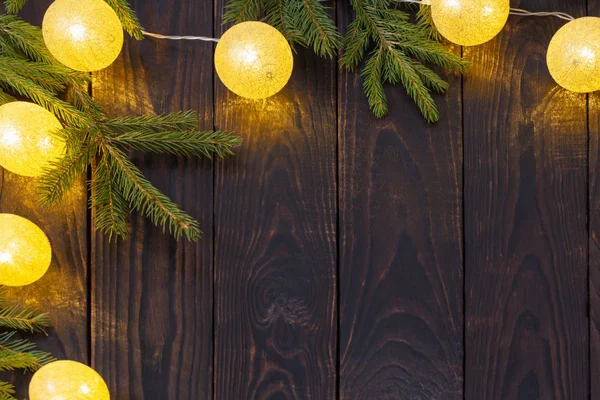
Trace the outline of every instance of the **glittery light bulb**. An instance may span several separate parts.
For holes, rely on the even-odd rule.
[[[488,41],[495,37],[502,29],[506,25],[510,10],[510,4],[509,0],[431,0],[431,10],[432,16],[435,26],[443,37],[452,42],[460,45],[469,46],[479,45]]]
[[[570,22],[557,31],[550,42],[547,53],[547,62],[550,73],[556,82],[561,86],[573,92],[586,93],[600,90],[600,17],[583,17]]]
[[[11,286],[22,286],[30,284],[41,278],[49,268],[51,261],[51,247],[47,237],[39,227],[27,219],[11,214],[0,214],[0,285]]]
[[[291,49],[287,41],[281,33],[270,25],[260,22],[248,21],[234,26],[224,33],[216,47],[215,54],[215,66],[217,74],[225,86],[230,90],[240,96],[251,99],[262,99],[273,95],[280,91],[287,83],[291,75],[293,67],[293,58]]]
[[[59,139],[53,136],[51,132],[60,130],[62,126],[56,117],[42,107],[32,103],[18,101],[4,104],[0,108],[0,166],[16,174],[27,176],[39,176],[50,161],[57,159],[63,152],[65,144]]]
[[[54,57],[63,64],[73,69],[81,71],[94,71],[102,69],[113,63],[120,53],[123,43],[123,29],[121,23],[113,9],[105,2],[101,0],[56,0],[48,9],[44,17],[42,27],[43,35],[46,45]]]
[[[29,396],[30,400],[66,400],[70,399],[77,400],[110,400],[110,395],[106,384],[98,373],[86,365],[77,362],[65,360],[50,363],[44,366],[35,373],[29,385]]]

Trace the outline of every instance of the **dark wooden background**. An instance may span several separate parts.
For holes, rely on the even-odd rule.
[[[493,41],[478,47],[458,49],[474,64],[466,77],[450,77],[451,91],[438,99],[442,117],[438,124],[427,125],[401,88],[388,88],[391,114],[380,121],[371,116],[362,92],[360,76],[339,71],[334,61],[323,60],[302,49],[296,56],[292,80],[280,94],[263,102],[246,101],[227,92],[214,73],[212,43],[127,40],[122,55],[112,67],[94,75],[93,95],[111,115],[157,113],[186,109],[198,110],[203,128],[216,127],[241,134],[245,140],[236,157],[217,162],[137,155],[135,160],[151,179],[201,222],[206,236],[199,243],[176,242],[139,216],[133,216],[131,237],[116,244],[93,232],[83,180],[62,207],[45,212],[35,205],[32,181],[3,171],[0,183],[0,210],[29,217],[49,234],[55,253],[50,272],[35,285],[12,290],[10,295],[49,310],[56,328],[39,344],[59,356],[89,363],[104,376],[115,400],[271,399],[560,400],[599,399],[600,391],[600,96],[571,94],[556,87],[548,72],[544,57],[550,39],[564,21],[556,19],[511,17],[504,31]],[[147,30],[165,34],[220,35],[224,0],[133,0],[133,4]],[[521,0],[510,5],[536,11],[563,11],[575,16],[600,15],[600,0]],[[49,0],[31,0],[26,15],[39,23]],[[333,5],[340,27],[349,21],[346,0]],[[26,386],[27,376],[15,378]]]

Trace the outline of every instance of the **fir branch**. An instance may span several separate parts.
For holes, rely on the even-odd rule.
[[[362,72],[364,90],[371,109],[378,118],[387,114],[387,99],[383,83],[402,84],[409,95],[414,101],[427,121],[434,122],[439,119],[439,113],[431,94],[431,90],[442,93],[447,90],[448,84],[428,65],[435,65],[451,71],[463,72],[470,66],[464,59],[445,49],[443,45],[432,39],[423,22],[412,22],[410,14],[395,8],[395,4],[390,0],[350,0],[355,13],[355,20],[351,23],[343,44],[344,53],[340,60],[341,66],[350,71],[354,70],[363,59],[366,50],[374,46]]]
[[[8,94],[2,90],[0,90],[0,105],[8,103],[16,100],[14,97]]]
[[[59,99],[51,92],[38,85],[34,82],[10,70],[6,69],[0,73],[0,85],[5,89],[11,90],[21,95],[29,98],[38,104],[64,120],[64,121],[79,127],[87,127],[94,124],[87,115],[69,104]]]
[[[431,6],[427,5],[421,5],[418,11],[416,16],[418,25],[423,29],[427,37],[433,40],[440,42],[443,40],[441,35],[435,26],[431,13]]]
[[[205,132],[197,131],[162,131],[158,132],[138,131],[129,131],[107,139],[116,144],[122,145],[137,150],[188,157],[194,156],[212,158],[213,153],[222,158],[228,155],[234,155],[232,148],[241,145],[241,137],[224,133],[220,131],[209,131]]]
[[[66,140],[66,154],[58,160],[51,162],[49,166],[38,179],[38,184],[39,200],[43,203],[50,205],[58,203],[69,189],[73,186],[78,176],[84,175],[88,167],[96,155],[98,150],[97,142],[90,140],[84,140],[80,143],[74,143],[75,139]]]
[[[189,111],[184,111],[180,112],[176,112],[160,115],[134,116],[127,116],[115,118],[109,120],[103,121],[103,126],[110,131],[118,133],[132,131],[140,131],[152,133],[164,131],[172,131],[176,130],[187,131],[196,129],[198,122],[196,113]]]
[[[268,23],[280,31],[290,44],[293,50],[296,43],[302,45],[303,47],[307,47],[307,42],[303,36],[303,33],[296,28],[293,23],[292,18],[289,12],[289,8],[284,4],[284,0],[271,0],[266,2],[264,6],[265,10],[265,18],[267,23]]]
[[[261,11],[264,5],[262,0],[233,0],[228,2],[223,17],[223,23],[238,23],[246,21],[259,19]]]
[[[368,47],[370,42],[370,32],[364,27],[362,22],[360,19],[356,19],[348,25],[348,31],[343,41],[342,45],[344,51],[340,59],[340,66],[351,72],[353,72],[356,66],[361,63],[364,57],[364,54]]]
[[[195,241],[199,239],[202,233],[199,228],[197,221],[181,210],[178,205],[173,202],[149,182],[142,173],[128,158],[122,151],[108,144],[103,143],[104,157],[108,157],[110,168],[117,185],[121,188],[123,196],[132,208],[140,212],[147,217],[157,226],[161,226],[164,230],[168,223],[170,233],[178,239],[184,233],[189,240]]]
[[[375,116],[379,118],[383,117],[387,112],[387,98],[384,91],[383,84],[383,69],[384,51],[382,47],[381,47],[374,51],[370,58],[366,63],[365,67],[361,74],[364,78],[363,84],[363,88],[371,109]]]
[[[32,308],[26,307],[19,305],[15,305],[0,309],[0,327],[33,332],[45,332],[45,328],[49,326],[48,314],[40,312]]]
[[[28,1],[29,0],[7,0],[5,1],[5,5],[6,11],[10,14],[16,14],[25,6]]]
[[[37,350],[35,344],[27,340],[15,338],[17,332],[8,332],[0,334],[0,372],[18,369],[24,369],[33,372],[55,359],[48,353],[43,351]]]
[[[43,38],[41,29],[24,21],[17,17],[12,15],[0,15],[0,46],[4,52],[11,48],[17,49],[30,59],[39,62],[44,62],[50,64],[54,64],[58,63],[54,58],[46,47]]]
[[[53,65],[41,62],[35,62],[20,58],[8,57],[0,55],[0,74],[19,75],[33,82],[43,88],[54,93],[62,92],[66,89],[66,85],[71,84],[83,85],[89,83],[90,79],[89,75],[80,74],[66,67],[59,65]]]
[[[110,242],[114,238],[124,238],[128,232],[127,217],[129,209],[121,191],[113,175],[107,159],[109,158],[103,157],[95,169],[90,184],[91,195],[90,198],[90,205],[93,211],[95,228],[108,236]]]
[[[11,384],[7,382],[4,382],[0,381],[0,400],[16,400],[14,396],[15,392],[15,387]]]
[[[135,39],[140,40],[144,39],[143,29],[135,12],[131,9],[127,0],[105,0],[107,4],[111,6],[116,13],[120,20],[122,25],[126,32]]]
[[[411,60],[411,64],[415,71],[419,76],[425,86],[434,91],[441,94],[446,93],[449,87],[448,82],[444,81],[439,75],[429,68],[421,63],[415,60]]]
[[[288,13],[292,16],[290,19],[290,25],[298,32],[302,34],[303,40],[298,42],[307,46],[312,46],[314,52],[319,56],[332,58],[341,44],[341,38],[334,21],[330,15],[328,9],[317,0],[284,0],[287,7],[291,9]]]
[[[415,102],[428,122],[436,122],[439,118],[439,113],[429,90],[424,84],[419,75],[412,64],[411,60],[401,51],[396,49],[392,49],[385,53],[389,61],[384,63],[384,73],[386,81],[395,84],[402,83],[409,95]]]

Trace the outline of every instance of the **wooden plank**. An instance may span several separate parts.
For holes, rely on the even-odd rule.
[[[339,74],[340,165],[340,399],[404,399],[441,400],[462,399],[463,364],[462,247],[462,164],[461,77],[450,77],[450,92],[436,98],[441,114],[440,122],[432,125],[425,122],[418,110],[401,87],[388,88],[390,114],[383,119],[377,120],[369,110],[358,72]],[[343,24],[348,22],[346,9]]]
[[[140,216],[133,217],[131,237],[115,245],[99,234],[93,235],[92,352],[93,365],[107,380],[113,397],[117,399],[210,399],[212,395],[212,223],[213,172],[211,161],[136,154],[135,161],[151,180],[199,221],[204,231],[204,238],[197,243],[177,242]],[[148,114],[191,109],[199,113],[202,129],[212,129],[212,64],[213,44],[185,41],[159,41],[150,39],[142,42],[127,40],[121,56],[113,66],[96,74],[93,83],[93,95],[105,108],[109,115]],[[131,2],[143,24],[149,31],[167,34],[212,35],[213,3],[209,1],[152,0]]]
[[[296,55],[293,76],[282,92],[264,101],[244,100],[227,91],[216,76],[215,116],[218,128],[242,134],[244,142],[236,157],[217,164],[215,218],[215,399],[335,399],[336,365],[335,353],[336,345],[336,120],[335,66],[333,62],[316,57],[310,50],[299,49]],[[221,16],[217,15],[215,25],[222,34]],[[218,1],[217,10],[222,11],[225,2]]]
[[[0,213],[12,213],[27,218],[39,226],[46,234],[51,242],[53,253],[52,263],[47,273],[38,281],[28,286],[6,289],[8,300],[27,304],[49,313],[53,328],[49,330],[47,337],[40,335],[30,336],[41,348],[52,353],[57,358],[88,362],[88,330],[89,326],[88,305],[88,279],[87,198],[84,177],[78,181],[60,205],[48,208],[44,207],[37,203],[36,182],[34,178],[22,177],[0,168]],[[31,23],[40,26],[44,14],[51,1],[43,0],[27,5],[20,16]],[[17,386],[17,398],[27,397],[30,376],[20,373],[14,373],[11,379]]]
[[[587,234],[586,230],[587,156],[586,97],[561,90],[549,75],[545,59],[547,47],[551,38],[564,21],[554,18],[531,18],[511,17],[507,26],[497,38],[482,46],[465,49],[465,56],[473,62],[473,69],[465,80],[464,93],[466,311],[466,399],[587,399],[589,395],[587,295]],[[533,11],[562,11],[577,16],[585,15],[585,0],[523,0],[518,6]]]
[[[600,93],[589,94],[588,110],[589,120],[589,204],[589,288],[590,320],[590,369],[591,399],[600,398],[600,353],[600,156]],[[588,0],[588,16],[600,16],[600,0]]]

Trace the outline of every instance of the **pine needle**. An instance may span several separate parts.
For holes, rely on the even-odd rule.
[[[120,20],[123,27],[128,34],[134,38],[138,40],[144,40],[143,29],[135,12],[131,9],[127,0],[105,0],[107,4],[111,6],[116,13]]]
[[[0,105],[2,105],[11,102],[16,101],[16,99],[12,96],[1,90],[0,91]]]
[[[223,133],[219,131],[209,131],[205,132],[195,131],[162,131],[158,132],[138,131],[132,131],[119,134],[108,139],[113,143],[133,149],[143,151],[166,154],[172,154],[184,157],[191,157],[191,156],[212,158],[212,154],[216,154],[220,158],[234,154],[232,148],[240,145],[241,141],[240,137]]]
[[[134,116],[127,116],[110,119],[103,122],[104,127],[109,130],[115,132],[140,131],[153,132],[170,131],[177,130],[186,131],[196,129],[198,122],[196,113],[192,111],[183,111],[160,115]]]
[[[173,202],[166,196],[151,184],[121,150],[105,144],[103,149],[113,177],[117,185],[121,188],[123,197],[129,204],[132,209],[139,211],[153,222],[157,226],[161,226],[165,231],[168,224],[169,232],[178,239],[185,233],[188,240],[195,241],[201,237],[202,233],[199,228],[197,221],[181,210],[178,205]]]
[[[355,13],[355,19],[350,24],[343,45],[343,54],[340,60],[341,66],[351,72],[363,61],[366,50],[372,48],[362,73],[364,90],[371,109],[377,117],[382,117],[388,113],[387,98],[383,83],[401,84],[416,104],[427,121],[434,122],[439,119],[439,112],[430,92],[444,93],[448,88],[448,84],[430,66],[438,66],[449,71],[464,72],[469,66],[468,62],[446,49],[442,44],[435,40],[435,36],[431,29],[428,11],[421,9],[417,16],[417,21],[413,22],[409,13],[397,9],[395,3],[390,0],[350,0]]]
[[[45,328],[49,327],[49,322],[48,315],[40,312],[32,308],[26,307],[19,305],[15,305],[0,309],[0,327],[33,332],[45,332]]]
[[[58,117],[69,123],[79,127],[85,127],[90,126],[93,122],[86,114],[69,104],[57,98],[55,94],[45,89],[29,79],[25,78],[14,71],[8,69],[0,70],[0,85],[5,89],[9,89],[20,95],[27,97],[48,110]]]
[[[15,394],[15,387],[11,384],[7,382],[4,382],[0,381],[0,400],[16,400],[13,394]]]
[[[10,50],[19,50],[23,54],[33,61],[42,62],[49,64],[57,64],[57,62],[46,47],[43,38],[42,32],[40,28],[30,24],[15,16],[11,15],[0,15],[0,46],[5,53]]]
[[[74,149],[79,146],[75,144],[71,140],[67,140],[67,153],[59,159],[50,163],[49,167],[44,170],[38,181],[39,201],[48,205],[57,204],[63,198],[66,193],[73,185],[78,177],[84,175],[88,167],[93,160],[97,153],[98,149],[97,143],[91,140],[85,141],[79,149]]]
[[[28,0],[6,0],[5,2],[5,6],[6,10],[9,14],[16,14],[24,7]]]
[[[129,212],[129,208],[125,199],[115,179],[112,175],[112,171],[108,162],[108,158],[104,156],[95,169],[90,184],[91,195],[90,200],[90,205],[93,211],[95,228],[108,236],[109,242],[114,238],[125,238],[128,232],[127,217]]]
[[[263,0],[235,0],[233,1],[229,1],[225,9],[225,12],[223,18],[223,23],[238,23],[251,20],[258,20],[263,6]]]
[[[33,372],[55,359],[48,353],[43,351],[37,350],[35,344],[27,340],[16,338],[16,332],[8,332],[0,334],[0,372],[21,369],[27,370]]]

